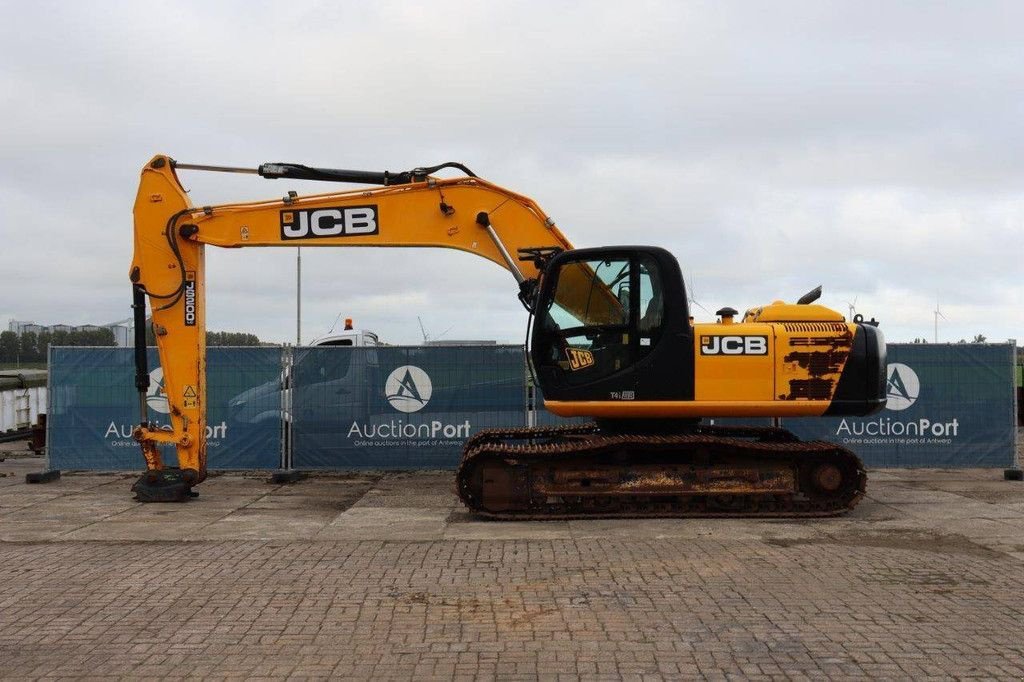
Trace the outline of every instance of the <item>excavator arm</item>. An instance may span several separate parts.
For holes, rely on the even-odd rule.
[[[547,258],[573,246],[533,200],[476,177],[459,163],[396,173],[337,170],[278,163],[247,169],[180,164],[161,154],[144,166],[134,207],[134,255],[130,270],[135,316],[136,384],[140,397],[141,420],[133,435],[141,446],[148,470],[134,487],[140,499],[149,501],[182,500],[206,475],[206,337],[205,246],[234,247],[283,246],[356,246],[453,248],[475,254],[511,271],[520,287],[520,298],[528,307]],[[302,196],[290,192],[276,200],[194,207],[177,176],[178,170],[245,172],[265,177],[376,184],[369,188]],[[146,305],[148,299],[163,375],[163,387],[170,411],[170,427],[159,427],[149,422],[146,404],[150,381],[146,355]],[[173,445],[177,453],[178,467],[164,466],[160,446]],[[440,179],[430,174],[448,166],[467,172],[467,177]],[[596,298],[601,306],[619,305],[610,292]],[[576,304],[595,307],[594,296]]]

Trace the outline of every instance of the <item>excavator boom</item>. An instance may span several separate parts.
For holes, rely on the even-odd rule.
[[[163,155],[154,157],[143,169],[134,208],[134,255],[130,271],[136,322],[136,380],[142,417],[136,431],[148,469],[136,489],[141,498],[178,500],[206,477],[206,396],[205,363],[206,301],[204,247],[313,246],[435,247],[457,249],[480,256],[510,271],[520,286],[521,299],[528,301],[539,277],[543,255],[573,249],[571,244],[533,200],[476,177],[460,164],[447,164],[397,173],[332,170],[283,163],[263,164],[256,169],[180,164]],[[193,207],[178,177],[177,170],[245,172],[272,178],[378,183],[379,187],[301,196],[291,192],[276,200]],[[170,431],[148,423],[144,395],[149,383],[145,350],[145,297],[151,302],[153,328],[164,374],[164,387],[170,411]],[[159,446],[171,444],[177,449],[178,467],[164,466]],[[468,177],[441,179],[429,175],[447,167],[469,173]]]

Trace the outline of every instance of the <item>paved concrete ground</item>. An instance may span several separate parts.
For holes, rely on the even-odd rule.
[[[199,499],[182,505],[139,505],[129,498],[130,477],[115,475],[66,475],[56,484],[26,485],[23,473],[41,468],[39,459],[7,459],[0,468],[0,556],[0,675],[7,677],[106,676],[341,677],[653,678],[978,677],[1020,679],[1024,674],[1024,487],[991,470],[871,472],[868,498],[847,518],[809,522],[714,520],[678,520],[500,523],[476,521],[460,509],[447,472],[319,478],[288,486],[268,485],[263,476],[223,475],[203,483]]]

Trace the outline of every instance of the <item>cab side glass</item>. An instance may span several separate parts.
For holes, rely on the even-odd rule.
[[[564,263],[557,271],[553,294],[543,309],[538,338],[540,355],[549,367],[558,367],[569,384],[586,383],[625,370],[650,351],[659,335],[664,314],[664,306],[660,280],[654,260],[644,255],[625,255],[601,259],[589,259]]]
[[[638,323],[637,327],[638,335],[638,357],[645,357],[659,340],[664,319],[664,298],[662,285],[657,264],[650,256],[643,256],[639,258],[638,269],[639,290]]]

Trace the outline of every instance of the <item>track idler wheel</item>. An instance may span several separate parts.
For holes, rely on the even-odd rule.
[[[863,476],[858,466],[859,462],[849,462],[832,459],[827,461],[805,462],[801,468],[801,488],[811,499],[820,503],[829,500],[850,499],[856,501],[863,493]]]
[[[843,475],[840,469],[837,465],[830,463],[817,465],[812,472],[812,480],[816,489],[819,491],[827,493],[833,493],[840,489],[843,481]]]

